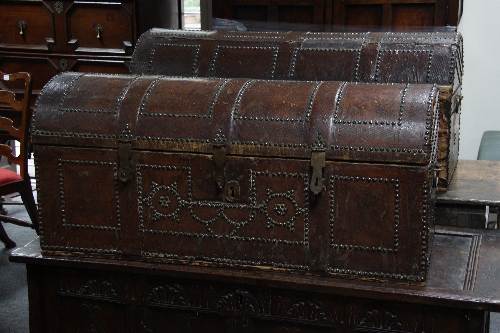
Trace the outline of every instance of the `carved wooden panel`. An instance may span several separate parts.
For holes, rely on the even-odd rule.
[[[39,1],[2,1],[0,4],[0,20],[2,23],[0,26],[0,48],[24,48],[42,50],[47,50],[49,44],[54,43],[55,39],[55,14],[49,6],[45,2]]]
[[[134,3],[88,2],[74,2],[66,13],[68,30],[68,43],[74,46],[76,52],[105,52],[131,54],[133,45],[137,37],[135,34],[134,13]]]
[[[232,283],[222,283],[164,276],[148,275],[146,271],[134,273],[124,273],[76,268],[60,268],[47,266],[42,269],[32,266],[29,271],[31,278],[35,277],[40,288],[39,292],[44,294],[43,307],[32,302],[32,322],[45,325],[37,329],[59,332],[180,332],[255,333],[260,332],[283,333],[364,333],[373,332],[477,333],[485,326],[486,318],[483,312],[448,308],[334,295],[316,292],[305,292]],[[40,322],[33,316],[38,310],[45,320]]]

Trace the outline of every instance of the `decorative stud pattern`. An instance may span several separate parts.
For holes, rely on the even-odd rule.
[[[133,136],[130,129],[130,125],[128,124],[129,123],[125,124],[124,130],[122,132],[119,136],[119,139],[122,140],[129,140],[127,141],[133,140],[134,137]]]
[[[51,246],[45,245],[40,247],[42,250],[53,251],[79,252],[95,253],[107,255],[111,254],[114,255],[122,255],[122,250],[110,249],[95,248],[81,247],[59,246]]]
[[[276,226],[286,227],[288,229],[293,232],[295,229],[295,221],[298,216],[301,215],[302,211],[299,207],[294,197],[295,195],[295,191],[291,190],[284,193],[274,193],[271,189],[267,189],[267,197],[263,204],[267,207],[269,207],[272,200],[277,198],[283,200],[288,203],[293,208],[294,214],[291,214],[290,218],[284,222],[280,222],[273,218],[269,213],[268,209],[263,209],[267,222],[266,226],[269,229]],[[279,217],[284,217],[287,213],[287,205],[284,203],[276,203],[273,210]]]
[[[360,176],[348,176],[332,175],[330,178],[330,216],[329,220],[330,230],[330,248],[337,249],[359,251],[367,251],[386,252],[390,253],[398,251],[399,243],[399,226],[400,218],[399,214],[400,210],[399,189],[399,180],[392,178],[358,177]],[[393,227],[394,232],[393,243],[393,247],[384,247],[366,246],[347,244],[339,244],[335,242],[335,216],[336,198],[334,189],[336,181],[379,183],[393,184],[394,188],[394,196],[395,200],[394,205],[395,209]]]
[[[408,148],[397,148],[377,147],[373,147],[351,146],[345,146],[333,145],[329,148],[333,150],[337,150],[362,151],[376,152],[395,153],[400,153],[423,154],[424,150],[422,149]]]
[[[183,166],[166,166],[140,164],[136,166],[137,173],[139,224],[140,230],[145,233],[165,234],[175,236],[224,239],[238,241],[255,242],[301,246],[308,246],[309,242],[308,191],[309,178],[307,174],[260,171],[250,171],[250,202],[246,204],[211,201],[193,201],[191,194],[192,189],[191,168]],[[281,238],[249,237],[237,235],[240,228],[250,224],[256,219],[258,213],[266,220],[268,228],[284,227],[294,233],[297,218],[302,216],[304,227],[304,239],[300,241]],[[297,194],[292,190],[282,193],[276,193],[269,189],[267,191],[267,196],[261,203],[257,203],[257,180],[259,176],[272,177],[282,177],[302,179],[304,188],[302,194]],[[176,183],[165,185],[152,182],[148,194],[144,193],[143,173],[152,173],[148,170],[181,171],[185,178],[183,183],[187,184],[187,197],[183,198]],[[201,224],[205,227],[206,232],[177,231],[154,229],[146,224],[145,215],[150,214],[152,226],[156,221],[168,219],[182,225],[179,216],[182,210],[187,210],[193,220]],[[143,252],[143,255],[162,258],[194,260],[205,260],[222,263],[260,265],[269,265],[276,267],[308,269],[306,266],[285,264],[272,262],[228,259],[224,258],[211,258],[203,256],[194,257],[160,253]],[[248,218],[243,221],[233,221],[224,213],[227,208],[248,211]],[[215,233],[211,226],[221,219],[234,228],[226,234]],[[218,210],[213,217],[208,219],[201,218],[196,214],[195,207],[207,207]],[[296,195],[302,195],[305,207],[300,207],[295,198]],[[161,212],[157,207],[164,209],[168,212]],[[283,221],[284,216],[289,218]],[[150,213],[146,213],[146,208]]]
[[[306,52],[334,52],[355,53],[356,55],[355,65],[354,72],[354,76],[351,81],[357,82],[360,80],[359,75],[360,62],[361,52],[361,43],[359,48],[344,48],[340,49],[320,48],[294,48],[290,69],[289,76],[292,80],[295,75],[295,71],[297,58],[299,53]]]
[[[370,34],[370,32],[345,32],[341,33],[339,32],[334,33],[334,34],[338,40],[359,40],[364,41]],[[318,36],[323,36],[331,34],[332,33],[318,32],[311,32],[309,31],[305,33],[307,40],[330,40],[333,38],[329,37],[315,37]]]
[[[310,267],[306,265],[287,264],[276,262],[261,260],[254,261],[252,260],[245,260],[222,258],[218,257],[198,256],[186,256],[174,254],[170,254],[154,252],[141,251],[141,256],[155,258],[175,260],[186,260],[193,261],[197,260],[210,262],[218,264],[237,265],[269,266],[272,267],[277,268],[294,269],[304,271],[309,271]],[[248,240],[241,237],[240,238],[236,238],[236,240]],[[251,241],[257,240],[257,238],[251,239]],[[271,242],[274,243],[280,243],[278,242]]]
[[[308,148],[308,144],[298,143],[282,143],[270,142],[250,141],[246,141],[234,140],[236,141],[231,141],[231,144],[236,145],[246,145],[253,146],[270,147],[274,147],[293,148]]]
[[[219,145],[225,145],[227,144],[227,140],[225,135],[224,135],[222,131],[222,127],[220,127],[214,139],[214,144]]]
[[[121,212],[119,196],[119,188],[117,179],[115,179],[114,186],[114,192],[116,215],[116,226],[98,226],[90,224],[89,225],[75,224],[67,220],[66,211],[66,205],[64,185],[64,172],[63,167],[67,164],[94,166],[107,166],[112,167],[113,174],[118,174],[118,169],[117,164],[112,162],[90,161],[58,159],[59,179],[59,194],[61,205],[61,218],[62,226],[66,228],[92,229],[95,230],[115,230],[117,231],[121,230]]]
[[[173,138],[165,137],[145,136],[137,136],[135,139],[138,141],[165,141],[169,142],[188,143],[192,142],[201,143],[209,143],[212,142],[208,139],[204,139],[186,138]]]
[[[253,84],[258,81],[263,81],[261,80],[252,80],[247,81],[243,86],[240,91],[237,97],[235,105],[233,111],[233,119],[238,120],[265,121],[290,122],[294,123],[301,122],[310,122],[310,118],[315,97],[319,88],[323,82],[321,81],[314,82],[314,87],[312,92],[309,98],[308,105],[307,109],[304,116],[299,118],[285,118],[262,116],[258,117],[246,116],[239,114],[239,110],[241,106],[241,101],[246,90]],[[263,82],[272,83],[277,81],[269,81],[267,80]]]
[[[85,138],[107,139],[116,139],[116,136],[113,134],[105,134],[87,133],[83,133],[63,132],[49,131],[39,130],[35,130],[32,134],[39,136],[49,136],[64,137]]]
[[[58,109],[59,111],[63,110],[63,106],[67,93],[80,78],[86,75],[85,73],[82,73],[78,75],[75,75],[71,82],[69,83],[67,88],[65,89],[61,99],[59,103]]]
[[[265,50],[272,51],[272,56],[271,67],[269,70],[269,80],[274,78],[277,60],[279,48],[277,47],[269,47],[247,46],[224,46],[218,45],[215,49],[213,54],[212,61],[210,67],[210,75],[211,77],[215,75],[215,71],[216,65],[219,55],[220,49],[247,50]],[[259,56],[259,54],[255,54],[255,56]]]
[[[430,203],[432,190],[430,182],[425,181],[422,183],[423,195],[422,215],[421,246],[421,261],[419,267],[419,275],[410,275],[382,272],[333,268],[327,268],[326,271],[333,274],[350,275],[372,278],[376,278],[402,280],[424,282],[429,264],[429,250],[428,246],[429,234],[429,213],[431,209]],[[396,186],[396,194],[394,229],[395,230],[394,239],[394,247],[385,249],[381,247],[363,247],[344,244],[343,247],[333,241],[334,237],[334,220],[335,216],[333,206],[335,196],[333,184],[335,179],[343,179],[357,181],[367,181],[368,177],[330,176],[330,221],[331,247],[335,249],[351,250],[361,250],[381,252],[394,253],[398,253],[399,241],[398,233],[399,227],[399,181],[395,179],[377,178],[370,178],[370,181],[380,181],[392,183]]]
[[[396,50],[387,49],[383,50],[379,50],[377,54],[376,63],[375,67],[374,82],[378,82],[380,75],[381,75],[380,70],[381,62],[382,58],[385,54],[386,53],[392,53],[396,54],[403,53],[401,54],[408,53],[412,53],[416,54],[421,53],[427,53],[428,55],[427,68],[426,72],[427,74],[426,82],[429,82],[429,76],[432,65],[432,61],[434,50],[435,49],[429,50],[418,49],[416,50]]]
[[[238,34],[240,33],[233,34],[229,32],[222,37],[227,38],[241,38],[248,39],[246,38],[255,39],[280,39],[280,40],[287,36],[288,33],[284,32],[272,31],[246,31],[245,34],[247,35]]]
[[[71,87],[81,78],[84,76],[106,76],[109,74],[83,74],[76,77],[70,82],[69,87],[65,89],[62,97],[59,104],[58,111],[61,112],[68,112],[89,113],[108,114],[113,115],[117,114],[122,101],[131,85],[141,76],[135,75],[133,76],[129,75],[123,76],[132,78],[122,90],[118,97],[113,110],[91,109],[85,109],[65,108],[63,107],[65,99],[66,99],[68,91],[70,91],[73,89]]]
[[[311,149],[314,150],[319,150],[321,151],[326,150],[326,143],[322,136],[320,132],[318,132],[317,135],[317,137],[313,144],[311,145]]]
[[[349,120],[339,119],[339,115],[340,107],[342,100],[344,96],[344,90],[348,83],[344,82],[340,88],[336,98],[335,110],[334,115],[334,124],[362,125],[370,125],[393,126],[401,126],[403,118],[405,107],[406,99],[406,95],[408,90],[409,84],[404,87],[401,94],[401,99],[397,122],[394,120],[390,121],[386,120],[374,120],[370,119],[358,120]]]
[[[150,56],[148,63],[148,73],[152,73],[151,72],[153,68],[153,61],[155,53],[158,47],[167,47],[174,48],[172,47],[183,48],[194,48],[195,50],[191,67],[191,76],[196,76],[196,71],[199,55],[199,53],[201,46],[200,44],[194,45],[187,44],[165,43],[157,43],[152,46]]]
[[[38,220],[39,227],[40,245],[42,249],[45,245],[45,241],[43,223],[43,210],[42,210],[44,202],[42,198],[40,186],[40,181],[39,177],[40,173],[39,168],[38,159],[35,155],[34,160],[35,172],[36,186],[37,198]]]
[[[180,166],[165,166],[137,164],[137,174],[139,199],[139,218],[140,228],[143,232],[200,237],[226,238],[226,239],[283,243],[281,244],[302,245],[308,243],[308,202],[304,208],[299,207],[295,199],[293,190],[283,193],[275,193],[271,190],[267,189],[267,197],[260,205],[256,200],[256,176],[262,176],[304,178],[304,192],[307,198],[308,175],[295,173],[279,173],[263,171],[251,171],[250,192],[250,204],[231,203],[212,201],[195,201],[191,199],[192,183],[190,167]],[[254,219],[257,213],[263,213],[266,219],[268,228],[279,226],[288,228],[292,232],[295,228],[294,224],[298,216],[304,216],[304,229],[305,234],[304,241],[292,241],[281,239],[272,239],[253,237],[240,237],[236,236],[238,229],[251,223]],[[207,233],[178,232],[165,230],[149,229],[145,227],[144,210],[146,206],[151,212],[153,221],[169,218],[180,224],[179,216],[180,209],[187,209],[194,220],[205,226]],[[188,196],[184,200],[178,192],[177,184],[163,185],[152,182],[150,191],[145,198],[143,191],[143,177],[142,173],[144,169],[182,171],[186,178]],[[294,211],[286,222],[280,222],[273,218],[269,212],[274,210],[274,206],[269,207],[276,198],[281,199],[281,204],[289,204]],[[225,209],[241,209],[249,212],[248,220],[236,222],[228,218],[224,212]],[[165,202],[164,196],[168,196],[171,202],[170,206],[176,207],[174,211],[168,214],[160,213],[155,207],[156,203],[161,206],[161,202],[152,201],[156,196]],[[213,218],[205,220],[196,215],[193,207],[206,207],[215,208],[219,211]],[[221,219],[235,228],[227,235],[218,234],[213,231],[211,225]],[[164,194],[158,197],[159,193]]]
[[[287,211],[287,208],[285,204],[281,203],[277,204],[275,204],[274,210],[278,216],[285,216]]]
[[[180,206],[178,203],[182,200],[180,196],[177,192],[177,185],[175,182],[168,186],[162,185],[152,182],[151,187],[152,189],[148,196],[144,199],[143,203],[148,207],[151,212],[151,220],[154,222],[160,220],[170,218],[180,224],[180,220],[178,214],[180,210]],[[170,192],[169,193],[172,197],[172,199],[167,195],[159,196],[159,205],[163,208],[169,209],[174,205],[173,198],[177,204],[174,210],[168,214],[160,213],[155,207],[154,202],[155,196],[158,192],[162,191]]]
[[[146,112],[145,109],[146,103],[152,90],[153,90],[155,86],[161,79],[165,78],[165,76],[160,76],[153,81],[143,97],[143,98],[139,112],[139,115],[143,116],[162,117],[188,118],[205,118],[209,119],[212,118],[213,109],[218,99],[220,92],[229,79],[213,79],[219,81],[220,81],[213,96],[208,110],[206,114],[198,114],[176,113],[168,113],[150,112]]]

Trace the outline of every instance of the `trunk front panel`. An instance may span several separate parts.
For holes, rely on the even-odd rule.
[[[206,262],[210,264],[247,265],[268,269],[290,269],[319,274],[331,274],[365,278],[424,281],[427,267],[430,220],[428,214],[431,192],[428,166],[420,167],[340,162],[327,162],[324,172],[325,188],[316,196],[310,191],[311,167],[308,160],[227,156],[224,173],[226,184],[223,189],[218,189],[215,178],[215,166],[211,155],[133,151],[131,161],[132,179],[125,182],[118,179],[118,152],[114,150],[35,146],[39,182],[45,186],[39,188],[38,198],[42,216],[42,249],[53,251],[77,251],[101,254],[121,254],[157,260],[167,259],[182,262]]]

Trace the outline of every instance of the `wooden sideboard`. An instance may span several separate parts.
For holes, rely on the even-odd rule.
[[[49,256],[41,253],[37,240],[12,252],[10,261],[27,263],[30,321],[30,332],[193,332],[244,333],[259,332],[282,333],[317,333],[321,332],[356,333],[410,333],[484,333],[489,331],[489,311],[500,311],[500,283],[500,261],[496,259],[500,235],[497,230],[436,228],[426,287],[293,274],[282,270],[268,271],[222,267],[205,267],[197,263],[181,265],[157,261],[133,261],[121,256],[102,258],[80,255]]]
[[[293,1],[287,0],[264,1],[260,0],[212,0],[213,18],[220,18],[239,21],[244,24],[247,30],[291,30],[314,31],[335,31],[347,29],[377,30],[381,29],[431,27],[457,26],[460,20],[462,8],[461,4],[462,0],[297,0]]]
[[[500,204],[500,161],[476,160],[458,160],[457,168],[449,185],[446,192],[437,192],[436,197],[436,214],[435,223],[441,225],[481,228],[485,227],[486,207],[492,210],[498,211]],[[500,220],[497,215],[497,222]]]
[[[82,0],[78,1],[26,0],[1,0],[0,8],[0,70],[7,73],[27,71],[32,75],[34,96],[36,97],[44,85],[56,74],[67,71],[125,74],[129,73],[129,62],[137,39],[144,32],[152,27],[180,28],[179,4],[177,0],[144,0],[98,1]],[[13,83],[8,89],[21,89]]]

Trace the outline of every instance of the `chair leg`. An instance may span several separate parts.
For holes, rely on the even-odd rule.
[[[12,248],[16,247],[16,243],[8,237],[8,236],[1,222],[0,224],[0,241],[4,243],[7,249],[8,248]]]
[[[27,187],[22,191],[20,193],[21,198],[31,219],[33,226],[39,236],[39,231],[38,214],[37,207],[34,200],[33,193],[31,190],[31,186]]]
[[[7,215],[8,213],[8,212],[3,205],[3,203],[0,203],[0,215]],[[4,201],[5,200],[4,197],[0,197],[0,202]]]

